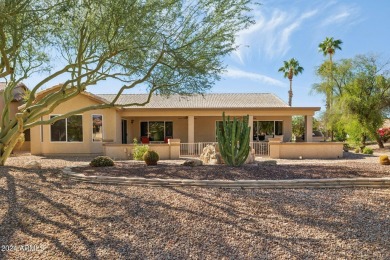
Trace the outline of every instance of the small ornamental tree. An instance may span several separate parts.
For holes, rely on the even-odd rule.
[[[248,126],[249,116],[244,116],[242,121],[238,120],[235,116],[231,122],[229,115],[226,121],[225,113],[223,113],[222,129],[218,129],[217,135],[218,137],[218,144],[221,155],[224,159],[225,163],[231,166],[241,166],[246,160],[248,156],[250,149],[249,143],[250,127]]]
[[[235,38],[239,31],[248,27],[254,21],[250,15],[251,0],[215,0],[193,1],[184,0],[156,1],[105,0],[93,1],[70,1],[22,0],[20,1],[0,1],[0,81],[6,82],[6,86],[0,97],[4,100],[4,108],[0,116],[0,166],[4,164],[23,132],[35,126],[52,124],[59,120],[91,110],[147,104],[154,93],[165,95],[176,93],[186,95],[204,92],[212,86],[224,69],[222,58],[236,49]],[[120,88],[110,103],[89,106],[41,121],[42,117],[49,114],[63,102],[71,100],[89,87],[108,79],[115,81]],[[37,73],[41,77],[37,83],[30,85],[24,105],[15,116],[11,114],[12,93],[17,84]],[[149,97],[139,103],[117,104],[121,94],[138,86],[144,87]],[[39,91],[59,80],[64,82],[41,98],[35,98]]]
[[[381,128],[377,130],[377,132],[379,135],[383,143],[387,142],[390,138],[390,128]]]

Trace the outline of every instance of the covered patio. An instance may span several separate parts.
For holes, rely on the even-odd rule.
[[[131,144],[135,138],[139,144],[140,143],[151,145],[160,144],[167,144],[169,139],[180,139],[180,156],[198,156],[202,153],[203,148],[210,144],[216,145],[216,137],[217,129],[221,126],[223,110],[211,110],[201,111],[197,110],[175,111],[163,111],[159,110],[135,111],[133,109],[130,111],[122,111],[122,144]],[[251,126],[250,139],[250,143],[257,156],[269,156],[269,143],[273,140],[279,140],[283,142],[290,142],[292,138],[292,115],[303,115],[305,118],[305,142],[312,142],[312,130],[313,115],[317,108],[293,108],[289,107],[287,108],[252,110],[228,110],[224,112],[231,117],[241,117],[246,114],[249,114],[249,126]]]

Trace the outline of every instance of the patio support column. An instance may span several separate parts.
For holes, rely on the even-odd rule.
[[[248,126],[249,124],[250,130],[250,142],[253,142],[253,115],[249,115]]]
[[[305,118],[305,142],[312,142],[313,125],[313,116],[306,115]]]
[[[194,116],[188,116],[188,143],[194,143]]]

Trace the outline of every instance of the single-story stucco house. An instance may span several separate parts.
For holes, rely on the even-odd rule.
[[[268,93],[215,93],[209,94],[188,96],[172,95],[168,97],[153,95],[150,102],[144,106],[129,106],[89,111],[60,120],[50,125],[37,126],[31,129],[31,141],[30,150],[33,155],[94,155],[105,154],[118,159],[129,158],[134,138],[140,143],[148,144],[151,148],[159,152],[162,159],[172,159],[187,155],[198,155],[205,145],[216,142],[216,132],[221,123],[223,111],[226,115],[239,117],[249,115],[250,134],[251,144],[258,155],[269,156],[279,158],[283,157],[330,158],[339,157],[340,153],[332,152],[334,147],[327,143],[318,148],[319,143],[312,143],[312,123],[314,114],[321,107],[291,107],[275,95]],[[94,94],[83,92],[76,97],[59,105],[50,115],[43,116],[42,120],[46,120],[53,116],[63,114],[77,109],[96,104],[109,103],[116,96],[109,94]],[[292,118],[295,114],[305,116],[305,142],[300,144],[291,143],[292,131]],[[146,94],[122,94],[116,104],[141,103],[148,99]],[[41,95],[45,95],[50,89],[38,93],[37,98]],[[272,142],[275,146],[274,150],[269,146]]]

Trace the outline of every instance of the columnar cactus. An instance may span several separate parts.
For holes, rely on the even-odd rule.
[[[226,164],[233,166],[240,166],[244,163],[248,156],[250,149],[249,143],[250,127],[248,126],[249,116],[244,116],[242,122],[234,117],[232,122],[229,116],[225,120],[225,113],[223,113],[223,128],[217,131],[219,150]]]

